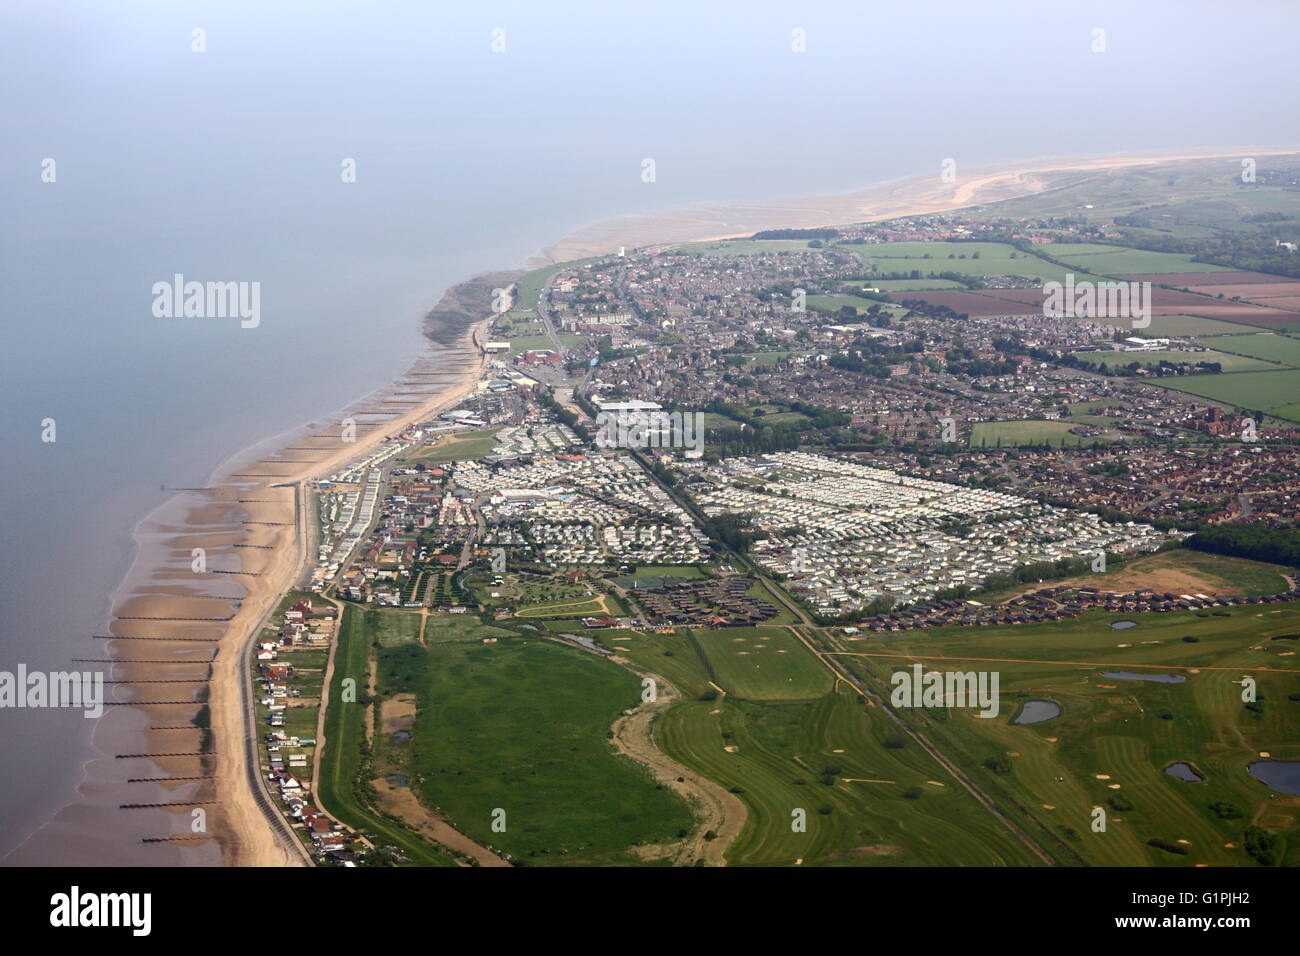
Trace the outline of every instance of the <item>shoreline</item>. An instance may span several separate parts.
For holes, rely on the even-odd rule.
[[[620,246],[634,248],[746,237],[762,229],[793,228],[822,228],[941,213],[1038,194],[1065,184],[1061,180],[1115,169],[1221,158],[1292,155],[1300,152],[1300,147],[1228,150],[1214,149],[1061,157],[1001,162],[958,171],[956,181],[944,184],[937,174],[900,177],[847,192],[713,205],[705,204],[653,213],[597,220],[544,248],[528,262],[531,269],[616,252]]]
[[[247,654],[266,617],[302,576],[312,557],[303,539],[310,518],[300,512],[306,482],[331,473],[411,424],[449,409],[472,393],[491,361],[478,340],[491,317],[474,321],[451,347],[429,340],[400,378],[361,397],[341,412],[252,443],[215,467],[202,491],[178,491],[140,520],[132,536],[136,546],[124,577],[110,596],[108,634],[163,640],[170,636],[196,643],[143,644],[120,640],[106,642],[107,655],[119,660],[142,647],[170,650],[177,661],[162,664],[168,675],[200,676],[210,666],[207,698],[169,705],[148,703],[187,694],[132,690],[128,710],[147,716],[148,726],[138,730],[151,754],[183,752],[204,735],[200,730],[163,732],[152,727],[187,723],[206,702],[219,757],[185,757],[150,757],[129,768],[136,778],[211,773],[210,781],[154,784],[167,800],[213,801],[207,846],[218,845],[224,865],[291,865],[300,861],[273,835],[250,787],[242,698],[247,686]],[[1062,179],[1120,168],[1229,157],[1287,155],[1293,148],[1052,159],[998,164],[959,174],[956,183],[942,183],[937,176],[899,178],[848,193],[692,208],[602,220],[579,229],[530,258],[529,266],[550,265],[631,248],[747,236],[763,228],[812,228],[932,214],[1036,194],[1062,185]],[[417,372],[455,380],[437,383],[425,399],[399,412],[383,406]],[[237,555],[239,571],[197,578],[189,569],[191,548],[213,548],[212,565],[230,563],[217,555]],[[93,779],[92,763],[114,757],[97,740],[118,730],[96,726],[77,793],[113,782]],[[111,664],[109,676],[121,680],[157,678],[157,673],[124,660]],[[339,417],[356,415],[358,438],[350,444],[316,430],[336,428]],[[60,808],[32,831],[14,854],[81,801]],[[187,831],[188,817],[176,811],[171,822],[179,834]],[[193,653],[198,647],[217,654],[211,662]],[[185,511],[168,523],[171,508]],[[451,286],[444,297],[473,279]]]
[[[460,359],[460,368],[444,372],[457,380],[431,390],[429,397],[379,423],[349,444],[331,435],[299,439],[292,448],[305,442],[327,442],[320,455],[290,469],[291,475],[269,474],[252,485],[265,490],[293,485],[292,542],[280,542],[258,580],[263,587],[246,598],[222,643],[233,645],[222,666],[213,669],[211,703],[215,738],[228,741],[216,774],[215,791],[229,832],[222,849],[226,865],[273,865],[298,862],[270,832],[248,784],[258,773],[248,762],[248,751],[236,744],[244,741],[247,728],[241,702],[248,689],[247,656],[265,618],[274,611],[284,593],[300,581],[313,559],[307,548],[309,516],[302,513],[306,482],[336,472],[343,464],[362,455],[411,425],[455,406],[474,390],[488,363],[479,338],[490,319],[479,320],[466,330],[457,346],[427,349],[425,355]],[[255,474],[267,458],[243,467],[244,475]],[[391,392],[402,383],[402,378],[376,393],[376,397]],[[290,502],[287,498],[274,509],[288,513]],[[372,423],[358,421],[358,431]],[[418,361],[403,378],[420,368]]]
[[[315,558],[303,544],[309,518],[298,513],[305,483],[331,473],[414,423],[455,406],[473,391],[488,365],[480,342],[488,318],[475,318],[449,346],[426,336],[423,348],[398,379],[370,391],[334,414],[255,442],[224,458],[199,490],[176,489],[135,524],[127,569],[108,598],[102,634],[119,638],[104,641],[105,677],[124,692],[109,694],[111,720],[93,728],[72,798],[35,822],[6,862],[42,864],[54,856],[78,864],[88,844],[103,842],[102,854],[133,865],[291,865],[309,860],[277,839],[262,814],[253,788],[259,770],[247,762],[241,698],[247,683],[247,655],[263,622],[286,591],[299,582]],[[144,804],[187,803],[122,816],[118,801],[126,797]],[[213,754],[198,754],[205,731],[190,722],[207,706]],[[190,836],[191,809],[203,806],[208,819],[203,836]],[[342,442],[338,423],[347,416],[356,420],[356,441]],[[204,548],[208,571],[196,575],[191,566],[193,548]],[[144,839],[166,839],[166,843],[141,844]]]

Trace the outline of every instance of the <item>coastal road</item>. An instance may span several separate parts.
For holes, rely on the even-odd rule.
[[[547,279],[538,295],[537,313],[544,326],[545,333],[551,341],[555,351],[563,354],[563,347],[559,339],[553,323],[545,304],[547,296],[554,282],[555,273]]]
[[[261,775],[258,726],[253,698],[254,681],[246,671],[241,683],[241,713],[244,729],[245,767],[248,787],[272,832],[292,857],[296,857],[304,866],[314,866],[313,860],[283,815],[273,803],[267,784]],[[238,659],[246,665],[252,658],[252,649],[263,629],[280,606],[278,601],[272,603],[238,650]],[[307,553],[304,549],[307,534],[306,523],[303,518],[305,481],[293,485],[295,497],[295,519],[300,560]]]
[[[313,480],[333,473],[344,464],[358,459],[380,444],[385,435],[415,421],[434,416],[462,399],[482,376],[486,367],[486,357],[483,351],[484,328],[488,320],[484,319],[473,326],[471,335],[479,357],[475,366],[466,370],[461,384],[442,390],[428,402],[403,414],[357,444],[326,450],[327,457],[308,466],[307,471],[270,486],[294,489],[294,570],[277,592],[268,598],[267,609],[242,638],[233,659],[236,663],[233,678],[239,682],[238,731],[227,731],[232,762],[244,761],[244,779],[240,782],[238,770],[232,770],[231,778],[240,792],[241,802],[245,789],[253,796],[252,804],[242,803],[247,817],[252,817],[252,806],[256,806],[264,817],[275,841],[286,846],[289,861],[313,865],[311,856],[278,808],[276,798],[266,787],[260,771],[260,731],[253,699],[255,684],[250,666],[252,649],[264,627],[278,608],[282,596],[304,578],[314,560],[312,516],[307,514],[308,491]],[[236,740],[242,735],[243,751],[239,750]]]

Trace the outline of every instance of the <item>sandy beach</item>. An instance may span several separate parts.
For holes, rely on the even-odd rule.
[[[246,728],[241,700],[247,680],[247,658],[255,635],[284,592],[301,581],[315,556],[308,548],[310,528],[301,511],[307,482],[332,473],[404,429],[462,402],[482,375],[487,360],[477,345],[485,320],[472,327],[453,348],[432,344],[402,378],[339,414],[337,422],[308,431],[278,451],[248,459],[207,489],[188,491],[185,515],[148,531],[136,562],[135,587],[115,605],[109,634],[132,639],[107,642],[114,658],[113,679],[130,682],[128,699],[147,715],[144,751],[124,768],[137,780],[164,778],[148,803],[173,803],[171,826],[142,832],[188,846],[219,844],[221,861],[228,865],[273,866],[308,864],[306,854],[278,839],[268,825],[252,788],[245,744]],[[189,725],[205,701],[209,705],[213,754],[201,755],[202,729]],[[207,814],[207,837],[190,834],[191,812],[201,806]],[[339,422],[348,417],[356,421],[356,440],[345,443]],[[207,572],[197,574],[191,566],[195,547],[206,551]],[[70,821],[76,808],[65,808]]]
[[[1210,150],[1112,156],[1050,158],[958,171],[954,182],[942,181],[937,161],[933,174],[898,180],[847,193],[736,204],[700,206],[649,215],[606,220],[589,225],[544,250],[533,265],[561,262],[646,246],[742,237],[763,229],[828,227],[937,213],[1032,195],[1066,184],[1084,175],[1110,169],[1149,166],[1178,161],[1293,154],[1294,149],[1244,149],[1234,150]]]

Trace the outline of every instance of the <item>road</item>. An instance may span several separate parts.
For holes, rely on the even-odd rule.
[[[551,341],[555,351],[562,353],[563,347],[559,339],[546,305],[546,300],[555,278],[555,273],[547,279],[539,293],[537,307],[537,314],[543,325],[546,334]]]
[[[259,728],[253,698],[254,682],[248,674],[240,681],[242,721],[246,731],[243,742],[245,750],[245,767],[249,789],[277,839],[306,866],[314,865],[312,858],[283,815],[274,804],[260,769],[260,749]],[[308,553],[306,549],[308,533],[303,513],[304,509],[305,482],[293,485],[295,497],[295,520],[297,528],[299,558]],[[274,602],[256,625],[238,650],[238,659],[246,662],[252,659],[252,648],[270,619],[277,612],[279,602]]]

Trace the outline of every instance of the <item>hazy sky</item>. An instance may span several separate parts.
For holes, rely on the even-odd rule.
[[[3,174],[22,176],[36,156],[65,154],[86,172],[112,174],[129,190],[142,167],[152,190],[162,180],[182,191],[210,188],[215,173],[254,206],[335,175],[335,164],[315,163],[319,154],[356,156],[368,181],[387,177],[398,191],[421,167],[437,172],[444,203],[471,194],[487,215],[515,210],[541,184],[616,212],[671,202],[851,188],[877,176],[928,170],[950,155],[963,167],[992,159],[1171,146],[1291,144],[1298,139],[1293,44],[1300,31],[1300,4],[1262,0],[1239,2],[916,2],[604,2],[257,2],[57,3],[7,0],[0,17],[0,102],[5,116]],[[640,188],[637,163],[648,155],[659,164],[655,189]],[[191,53],[190,30],[207,30],[207,53]],[[491,30],[505,30],[505,53],[491,53]],[[806,30],[806,53],[791,51],[794,29]],[[1105,53],[1092,53],[1094,27],[1105,29]],[[479,194],[484,182],[496,187],[498,205]]]

